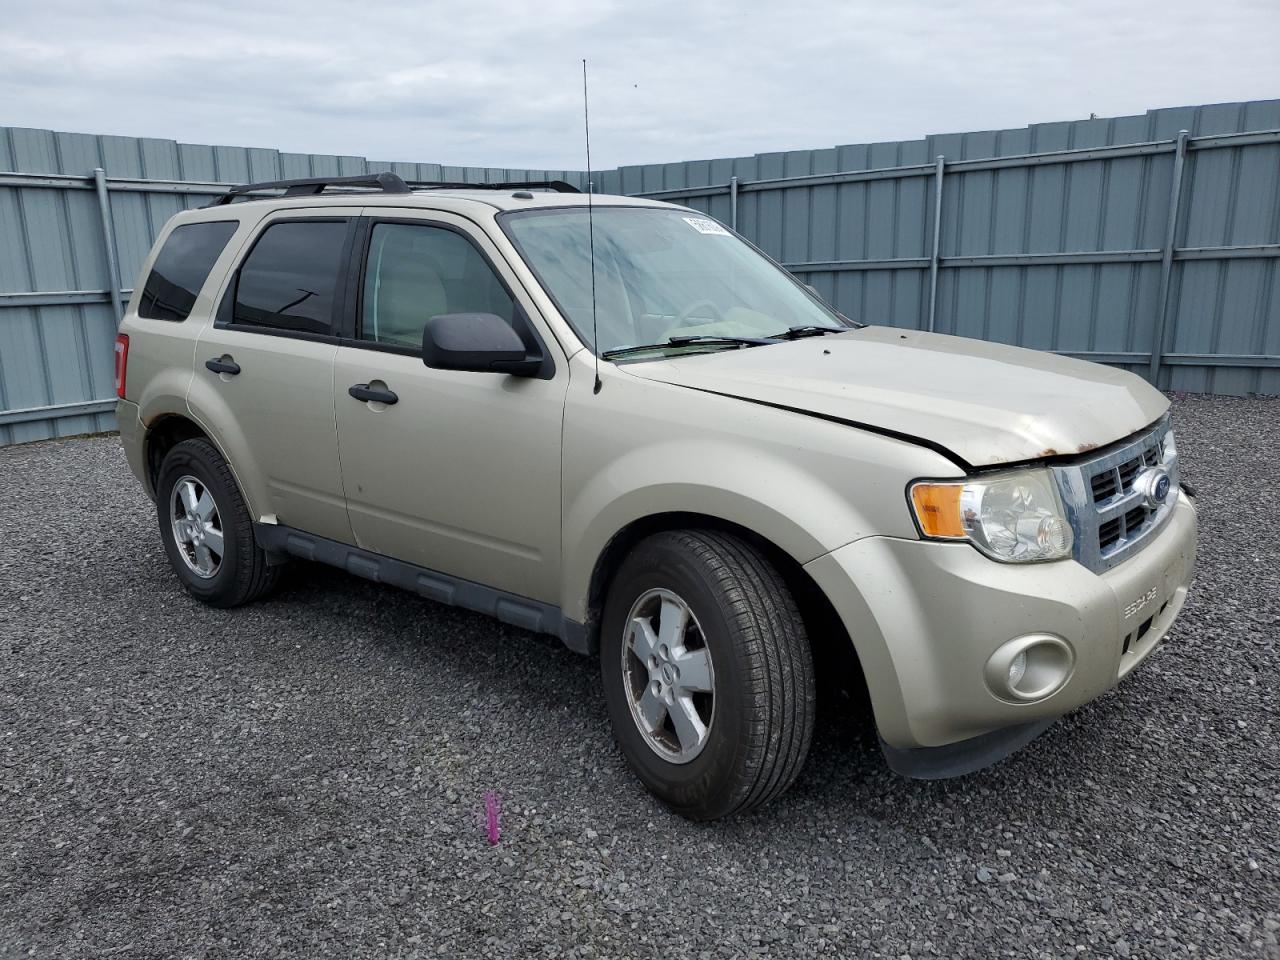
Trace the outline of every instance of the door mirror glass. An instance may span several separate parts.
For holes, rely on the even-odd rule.
[[[542,367],[541,357],[530,357],[520,336],[507,321],[492,313],[455,313],[432,316],[423,328],[422,354],[425,365],[435,369],[502,373],[519,376],[535,376]]]

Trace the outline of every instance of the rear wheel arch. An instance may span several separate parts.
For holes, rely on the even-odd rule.
[[[177,444],[190,439],[202,439],[211,444],[227,464],[240,495],[256,520],[260,514],[256,510],[257,501],[246,485],[245,478],[230,452],[214,431],[206,428],[193,418],[182,414],[164,414],[152,421],[148,428],[145,450],[150,490],[154,498],[159,471],[166,455]]]
[[[205,430],[189,418],[178,414],[170,414],[158,417],[147,428],[145,444],[145,459],[149,489],[154,496],[161,467],[168,452],[179,443],[192,439],[202,439],[213,442]]]

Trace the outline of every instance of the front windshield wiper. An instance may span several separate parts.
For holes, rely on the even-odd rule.
[[[646,351],[702,344],[713,345],[722,344],[743,347],[766,345],[781,342],[782,337],[744,337],[709,335],[680,335],[671,337],[660,343],[624,346],[603,352],[600,357],[608,359]]]
[[[840,327],[811,324],[790,326],[786,332],[772,335],[772,339],[796,339],[813,336],[821,336],[830,333],[842,333],[854,329],[853,327]]]

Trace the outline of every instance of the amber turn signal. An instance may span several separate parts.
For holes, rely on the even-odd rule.
[[[927,537],[962,539],[967,536],[962,520],[960,504],[964,483],[917,483],[911,487],[911,498],[914,511],[922,533]]]

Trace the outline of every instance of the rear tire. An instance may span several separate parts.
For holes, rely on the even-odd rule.
[[[812,659],[801,615],[782,577],[758,549],[737,536],[710,530],[662,532],[638,544],[623,561],[609,589],[602,622],[601,665],[607,704],[618,745],[645,786],[678,814],[696,820],[711,820],[757,807],[783,794],[800,772],[812,738],[816,697]]]
[[[276,585],[282,567],[268,565],[267,557],[254,538],[252,520],[227,462],[210,442],[204,439],[189,439],[175,445],[164,457],[156,482],[156,505],[161,538],[173,570],[188,593],[210,606],[228,608],[248,603],[266,594]]]

